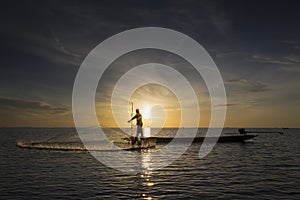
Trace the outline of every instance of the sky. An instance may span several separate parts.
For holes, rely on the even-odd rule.
[[[227,97],[227,105],[227,111],[225,127],[300,127],[300,95],[299,91],[300,81],[300,22],[299,3],[295,1],[234,1],[230,0],[206,1],[189,0],[183,1],[57,1],[32,1],[7,1],[1,5],[0,19],[1,23],[0,36],[1,43],[0,64],[0,127],[7,127],[70,127],[74,126],[72,114],[72,94],[73,86],[78,69],[90,51],[107,38],[126,30],[141,27],[162,27],[182,32],[195,40],[203,46],[215,62],[224,81]],[[167,64],[174,63],[178,70],[184,70],[188,65],[177,57],[166,52],[154,51],[142,51],[121,57],[112,64],[116,66],[102,78],[104,89],[99,85],[96,97],[96,109],[100,124],[107,126],[116,125],[111,119],[111,109],[107,98],[112,92],[113,85],[117,82],[121,69],[159,57],[171,57],[171,60],[159,60]],[[164,121],[166,126],[175,126],[179,123],[170,117],[179,115],[180,110],[174,94],[166,88],[155,85],[147,85],[136,90],[132,97],[139,108],[147,99],[153,110],[153,117],[155,112],[161,117],[158,121]],[[196,91],[199,102],[201,115],[199,126],[206,127],[209,122],[211,108],[205,84],[189,71],[185,74],[197,88]]]

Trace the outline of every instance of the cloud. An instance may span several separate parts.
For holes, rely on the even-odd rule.
[[[29,114],[43,114],[41,113],[47,114],[51,114],[55,115],[60,114],[60,115],[67,114],[70,110],[69,106],[62,105],[58,106],[54,106],[49,104],[50,103],[39,101],[35,101],[19,99],[10,98],[4,97],[0,97],[0,111],[8,111],[17,112],[21,114],[24,113],[31,115]]]
[[[218,104],[214,106],[217,107],[225,107],[238,106],[242,104],[237,103],[228,103],[226,104]]]
[[[294,46],[300,45],[300,40],[282,40],[284,41],[280,41],[280,43]]]
[[[300,57],[299,56],[291,55],[289,56],[285,56],[284,59],[289,60],[291,62],[296,63],[300,63]]]
[[[252,61],[255,62],[265,64],[272,64],[281,66],[278,70],[290,72],[299,72],[300,70],[299,63],[300,65],[300,57],[297,55],[284,55],[275,57],[270,56],[254,55]]]
[[[242,52],[236,51],[231,51],[227,52],[223,52],[219,53],[216,54],[216,58],[229,58],[240,57],[244,57],[249,56],[249,53]]]
[[[45,36],[44,34],[36,33],[31,33],[27,35],[25,34],[21,37],[23,37],[23,41],[18,44],[18,48],[22,50],[35,56],[41,57],[49,62],[57,64],[70,65],[79,66],[82,61],[83,57],[84,54],[82,54],[76,53],[70,50],[62,43],[60,39],[56,36],[49,30],[50,34],[50,36]]]
[[[279,68],[279,70],[289,72],[300,72],[300,66],[286,66]]]
[[[248,61],[258,63],[267,64],[284,65],[289,65],[294,64],[292,63],[294,62],[289,59],[282,57],[275,57],[263,55],[255,54],[256,55],[252,55],[252,57],[248,58]]]
[[[58,12],[58,8],[57,3],[46,1],[42,3],[36,2],[33,4],[28,2],[15,4],[13,3],[6,5],[8,6],[5,11],[1,13],[1,17],[7,20],[7,22],[1,30],[0,33],[3,39],[4,47],[5,47],[12,51],[16,54],[29,56],[30,55],[35,57],[35,62],[39,62],[39,57],[53,64],[66,65],[74,65],[78,66],[82,61],[84,55],[88,52],[85,47],[88,45],[82,45],[82,42],[86,36],[82,34],[83,26],[79,27],[80,19],[76,24],[73,16],[69,16],[64,12]],[[16,57],[19,55],[13,55]]]
[[[238,88],[247,92],[260,92],[269,91],[270,89],[267,84],[261,81],[251,81],[244,79],[230,79],[225,82],[225,83],[227,86],[234,85],[232,86],[237,86]]]

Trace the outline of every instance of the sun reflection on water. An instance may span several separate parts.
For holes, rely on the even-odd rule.
[[[145,199],[149,200],[153,199],[152,193],[153,187],[155,184],[152,180],[151,162],[152,162],[151,152],[143,152],[141,158],[141,165],[144,170],[144,171],[136,175],[139,180],[140,190],[141,191],[143,192],[140,195],[141,199]]]

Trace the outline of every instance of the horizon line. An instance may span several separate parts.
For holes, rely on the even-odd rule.
[[[283,129],[287,129],[296,128],[294,129],[300,128],[300,127],[253,127],[255,126],[248,127],[244,126],[228,127],[229,126],[223,127],[200,127],[202,126],[196,127],[173,127],[169,126],[171,127],[161,127],[164,128],[199,128],[220,128],[224,129],[237,128],[243,128],[247,129],[254,128],[270,128]],[[93,127],[84,127],[66,126],[31,126],[0,126],[1,129],[6,128],[76,128],[95,128]],[[128,128],[130,129],[132,127],[115,127],[111,126],[113,127],[97,127],[100,128]],[[147,128],[162,128],[160,127],[144,127]]]

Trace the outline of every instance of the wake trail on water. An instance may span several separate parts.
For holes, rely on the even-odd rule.
[[[61,133],[57,134],[52,132],[48,133],[38,132],[40,133],[35,133],[33,134],[29,133],[26,138],[20,139],[16,141],[16,146],[20,148],[37,149],[46,150],[50,150],[73,151],[112,151],[111,145],[112,147],[112,141],[109,145],[101,145],[101,141],[93,140],[90,142],[84,145],[83,144],[77,134],[73,132]]]
[[[71,151],[87,151],[87,149],[79,144],[75,144],[62,142],[39,142],[21,141],[17,141],[16,145],[21,148],[40,149],[58,150]]]
[[[22,148],[35,149],[48,150],[52,150],[71,151],[114,151],[123,150],[121,149],[105,147],[99,145],[95,145],[93,146],[89,145],[87,149],[82,143],[58,142],[39,142],[33,141],[35,142],[29,141],[17,141],[16,144],[17,147]]]

